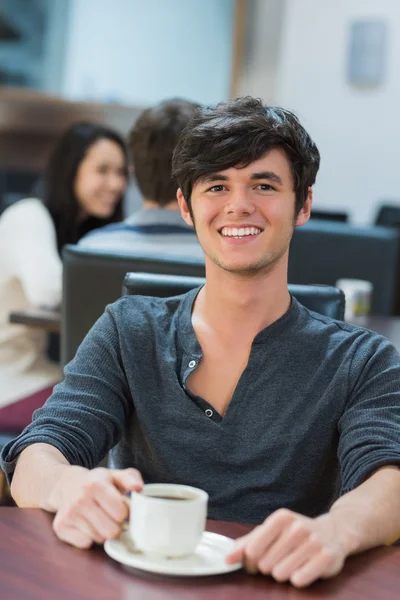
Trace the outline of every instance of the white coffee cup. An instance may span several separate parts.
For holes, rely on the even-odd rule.
[[[365,316],[370,313],[371,307],[373,287],[371,282],[357,279],[343,279],[338,280],[336,283],[336,287],[342,290],[345,295],[345,321],[351,320],[354,317],[361,316]]]
[[[208,494],[202,490],[191,486],[171,484],[146,484],[141,492],[131,492],[129,530],[135,547],[144,553],[160,555],[166,557],[181,557],[193,553],[205,529],[207,513]]]

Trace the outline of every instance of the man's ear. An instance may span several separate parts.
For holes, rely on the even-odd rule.
[[[310,186],[308,190],[307,198],[302,208],[299,212],[296,218],[296,227],[304,225],[310,218],[313,195],[312,187]]]
[[[182,218],[189,225],[193,227],[194,225],[188,206],[182,192],[180,188],[178,188],[177,193],[177,199]]]

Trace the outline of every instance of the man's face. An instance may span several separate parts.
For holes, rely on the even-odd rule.
[[[305,205],[295,218],[295,192],[289,163],[284,152],[276,148],[244,168],[233,167],[221,172],[211,174],[194,184],[191,199],[193,220],[182,194],[178,189],[178,200],[180,205],[182,216],[187,223],[195,226],[199,241],[205,253],[207,263],[211,262],[229,272],[245,275],[250,275],[263,271],[269,272],[277,265],[281,263],[286,267],[289,245],[295,227],[303,224],[309,220],[312,197],[311,187]]]

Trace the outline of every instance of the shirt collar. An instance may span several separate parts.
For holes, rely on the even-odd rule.
[[[185,296],[179,307],[178,318],[178,329],[177,333],[180,344],[187,354],[193,357],[202,358],[202,349],[196,337],[192,323],[192,318],[193,306],[198,294],[203,286],[200,286],[188,292]]]
[[[199,358],[202,358],[202,349],[196,337],[192,323],[192,318],[193,306],[197,296],[203,286],[199,286],[186,294],[179,308],[178,319],[178,338],[181,345],[188,355]],[[271,335],[275,336],[284,331],[296,321],[300,312],[300,305],[296,298],[291,295],[291,303],[289,308],[282,316],[258,333],[255,337],[253,343],[256,344],[261,344],[268,341]]]
[[[194,232],[194,230],[191,226],[187,225],[183,219],[179,210],[172,210],[152,208],[142,208],[134,213],[123,222],[127,225],[159,225],[157,224],[179,226],[190,231]]]
[[[271,335],[275,337],[287,330],[297,319],[300,311],[300,306],[301,306],[294,296],[290,295],[291,299],[291,303],[287,311],[280,317],[272,323],[260,331],[255,337],[253,343],[256,344],[261,344],[270,340]]]

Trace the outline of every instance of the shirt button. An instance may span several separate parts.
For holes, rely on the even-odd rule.
[[[195,360],[191,360],[188,365],[190,369],[191,368],[192,368],[196,366],[196,362]]]
[[[211,417],[213,415],[213,411],[210,409],[206,409],[205,412],[206,416]]]

